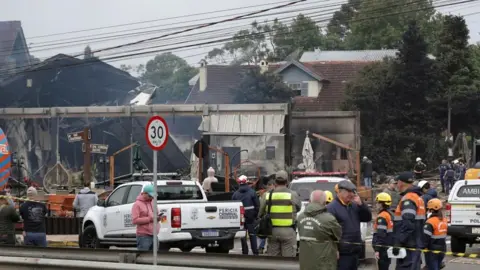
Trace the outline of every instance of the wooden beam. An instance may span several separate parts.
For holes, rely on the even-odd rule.
[[[347,145],[334,140],[329,138],[315,133],[311,133],[311,135],[318,139],[322,140],[333,144],[344,149],[352,151],[359,151]]]

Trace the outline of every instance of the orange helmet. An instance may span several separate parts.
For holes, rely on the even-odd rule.
[[[443,205],[441,201],[437,198],[435,198],[430,200],[429,200],[427,204],[427,209],[431,209],[437,211],[441,209],[442,209]]]

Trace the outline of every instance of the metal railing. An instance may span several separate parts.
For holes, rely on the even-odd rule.
[[[175,268],[164,266],[152,266],[120,263],[100,262],[89,262],[74,260],[66,260],[50,259],[36,258],[14,257],[8,257],[0,256],[0,269],[5,270],[9,269],[16,270],[27,270],[35,269],[50,270],[59,269],[80,270],[156,270],[175,270]]]
[[[195,268],[226,269],[232,270],[236,269],[265,270],[299,270],[298,258],[291,258],[260,256],[254,256],[219,254],[191,253],[169,252],[162,252],[157,254],[157,264],[164,266],[189,267]],[[43,248],[20,246],[15,247],[11,246],[0,246],[0,256],[9,257],[20,257],[24,258],[60,260],[77,261],[84,261],[84,264],[88,265],[92,262],[119,263],[128,263],[148,265],[153,265],[153,256],[152,252],[143,252],[132,250],[83,249],[71,248]],[[70,263],[64,266],[71,270]]]

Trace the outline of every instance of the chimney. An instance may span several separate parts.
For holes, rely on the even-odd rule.
[[[262,74],[268,71],[269,64],[266,60],[262,60],[260,63],[260,73]]]
[[[206,90],[207,86],[207,64],[206,60],[202,59],[200,62],[199,75],[199,90],[203,92],[204,91]]]

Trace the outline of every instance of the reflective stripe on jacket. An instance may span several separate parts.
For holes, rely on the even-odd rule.
[[[377,252],[383,251],[386,252],[386,246],[390,246],[393,244],[392,237],[394,223],[393,222],[393,214],[385,209],[380,211],[377,217],[373,226],[374,230],[372,242],[373,249]]]
[[[423,232],[425,236],[425,247],[431,250],[446,251],[446,245],[447,229],[448,227],[447,222],[437,216],[431,216],[426,222],[424,226]]]
[[[402,194],[405,196],[403,196],[394,214],[394,232],[395,244],[405,247],[418,248],[423,248],[423,243],[422,239],[423,233],[423,227],[426,216],[426,212],[423,198],[421,197],[422,193],[421,189],[417,187],[412,187]]]
[[[289,192],[273,192],[271,201],[272,205],[270,212],[271,221],[273,226],[284,227],[289,227],[293,226],[294,222],[293,217],[294,212],[292,200],[292,194]],[[267,209],[268,212],[268,201],[270,198],[270,193],[266,193]]]

